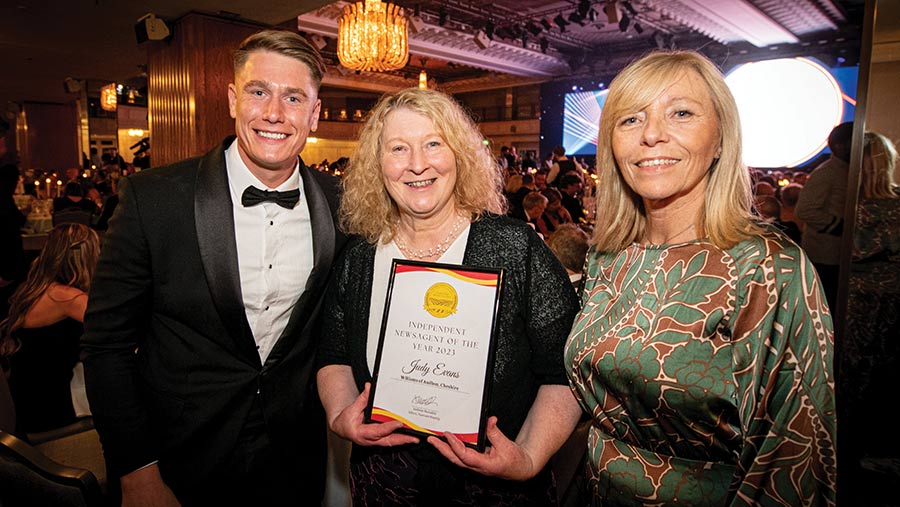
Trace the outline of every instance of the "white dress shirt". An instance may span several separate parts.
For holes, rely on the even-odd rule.
[[[260,359],[263,364],[287,325],[291,312],[305,288],[314,264],[311,220],[302,181],[299,175],[299,160],[288,180],[275,189],[269,189],[251,173],[240,157],[236,139],[225,153],[227,171],[232,201],[242,298],[247,318],[257,345]],[[300,198],[297,205],[290,210],[271,202],[264,202],[251,207],[244,207],[241,203],[242,192],[251,185],[263,190],[285,191],[300,189]]]

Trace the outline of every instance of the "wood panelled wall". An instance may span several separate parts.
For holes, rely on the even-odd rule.
[[[227,86],[233,82],[233,52],[244,38],[266,27],[259,25],[197,13],[189,13],[174,23],[172,37],[167,41],[147,43],[149,84],[148,97],[148,110],[154,166],[164,165],[205,153],[220,143],[226,136],[234,134],[234,120],[229,116]]]
[[[65,169],[73,167],[81,167],[82,163],[81,151],[78,145],[78,124],[77,108],[74,102],[65,104],[25,102],[22,115],[25,132],[22,138],[23,145],[19,147],[23,169],[34,169],[64,174]]]

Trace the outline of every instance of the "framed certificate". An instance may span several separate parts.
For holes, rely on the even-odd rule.
[[[404,432],[425,436],[451,432],[471,447],[483,452],[497,325],[497,315],[503,282],[503,270],[394,259],[392,267],[381,330],[369,403],[365,412],[367,422],[402,421]]]

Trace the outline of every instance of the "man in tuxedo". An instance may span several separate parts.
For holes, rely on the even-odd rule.
[[[334,177],[309,169],[299,157],[309,133],[316,130],[321,105],[317,95],[325,67],[319,54],[304,38],[288,31],[263,31],[247,38],[234,55],[235,82],[229,86],[228,99],[237,134],[204,156],[135,174],[120,181],[119,202],[107,232],[89,296],[83,345],[88,397],[111,477],[120,477],[124,505],[314,505],[321,500],[324,488],[326,435],[323,415],[313,382],[314,332],[322,292],[333,260],[345,240],[335,225],[339,183]]]

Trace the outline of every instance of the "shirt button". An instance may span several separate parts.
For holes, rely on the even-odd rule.
[[[264,310],[264,311],[268,311],[269,310],[269,306],[266,306]]]
[[[269,225],[272,226],[270,225],[274,225],[274,221],[270,221]]]
[[[268,267],[270,269],[272,269],[273,265],[271,264],[269,264]]]

